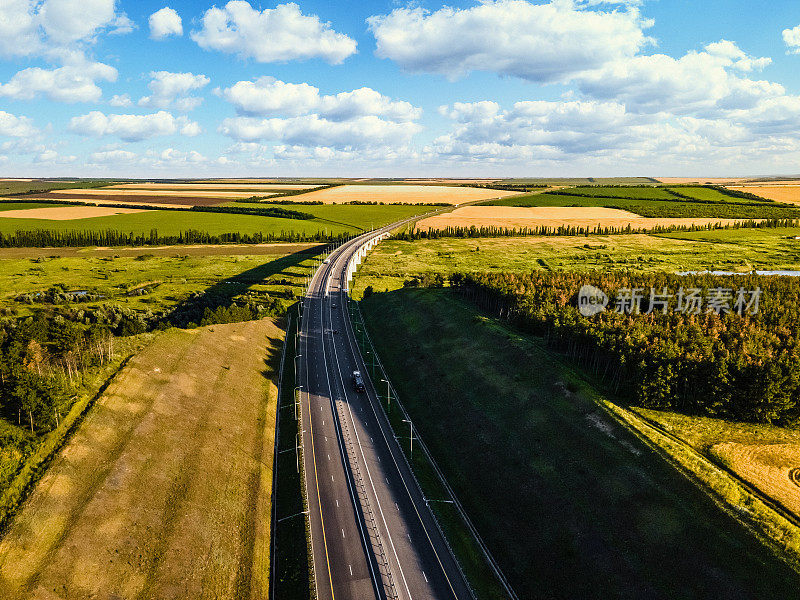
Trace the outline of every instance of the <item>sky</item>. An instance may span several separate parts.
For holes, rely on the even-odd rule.
[[[388,177],[733,176],[800,174],[800,2],[776,0],[766,6],[746,0],[555,0],[548,2],[501,0],[405,3],[391,0],[299,1],[286,3],[123,0],[0,0],[0,176],[13,177]]]

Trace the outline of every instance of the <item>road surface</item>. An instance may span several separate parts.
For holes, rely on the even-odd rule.
[[[319,600],[412,599],[469,599],[473,596],[413,476],[389,424],[356,345],[347,310],[343,279],[349,258],[363,242],[363,236],[338,248],[314,275],[303,303],[297,361],[306,488],[308,500],[315,585]],[[363,373],[367,391],[358,394],[353,388],[351,378],[356,369]]]

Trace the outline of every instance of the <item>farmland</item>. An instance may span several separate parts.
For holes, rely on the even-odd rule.
[[[574,187],[539,193],[522,195],[489,201],[484,204],[499,206],[522,206],[529,207],[546,206],[605,207],[626,210],[647,218],[730,218],[753,219],[776,218],[797,218],[800,214],[796,207],[766,200],[762,202],[727,195],[717,189],[699,186],[676,187],[672,186],[653,187],[649,186],[587,186]]]
[[[375,294],[362,303],[371,333],[391,377],[414,422],[520,596],[535,597],[545,588],[551,598],[672,597],[783,597],[793,588],[797,575],[766,550],[735,520],[718,509],[713,501],[603,411],[604,396],[534,340],[506,329],[443,290],[427,289]]]
[[[154,229],[161,236],[175,236],[190,230],[216,235],[235,233],[247,235],[260,234],[284,237],[292,235],[311,236],[318,234],[332,236],[355,233],[422,213],[433,208],[416,206],[332,205],[294,205],[259,203],[232,202],[219,209],[277,211],[295,210],[314,215],[312,219],[302,220],[268,216],[207,212],[184,210],[143,210],[107,207],[66,206],[62,204],[0,202],[0,234],[8,235],[20,231],[36,231],[43,230],[63,233],[73,231],[104,231],[111,230],[138,235],[148,235]],[[3,212],[11,212],[12,218],[4,218]],[[52,219],[47,219],[48,212],[56,216]]]
[[[445,277],[456,271],[498,272],[502,271],[529,272],[536,269],[553,270],[580,270],[630,269],[637,271],[663,271],[672,272],[712,270],[749,271],[753,269],[800,270],[800,240],[793,239],[800,234],[800,228],[766,228],[691,232],[663,234],[626,234],[602,236],[543,236],[475,239],[447,238],[414,241],[388,240],[379,245],[370,253],[359,272],[354,292],[358,298],[368,284],[378,291],[398,289],[408,279],[416,275],[439,273]]]
[[[529,207],[505,206],[467,206],[457,208],[453,211],[423,219],[416,224],[419,230],[473,227],[493,227],[515,229],[527,229],[570,227],[595,228],[623,228],[630,227],[635,230],[647,230],[660,227],[685,227],[715,225],[730,225],[744,220],[713,218],[646,218],[625,210],[602,207],[543,206]]]
[[[791,204],[800,204],[800,185],[796,181],[788,185],[759,185],[737,186],[729,186],[730,189],[752,193],[773,201]]]
[[[358,185],[342,185],[318,191],[309,192],[298,197],[308,201],[321,201],[325,203],[362,202],[424,204],[438,203],[451,204],[458,204],[464,202],[515,195],[515,192],[467,187],[459,187],[436,185],[374,185],[360,184]]]
[[[268,320],[184,332],[170,331],[160,335],[119,373],[51,467],[0,544],[0,594],[5,598],[108,595],[122,597],[264,597],[267,578],[272,450],[276,392],[264,373],[264,361],[268,361],[267,377],[274,375],[274,362],[282,333]]]

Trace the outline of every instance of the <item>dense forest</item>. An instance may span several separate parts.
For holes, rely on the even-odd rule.
[[[51,318],[42,313],[30,318],[8,322],[0,326],[0,413],[7,421],[30,430],[31,434],[40,434],[51,430],[58,425],[60,417],[68,411],[72,393],[87,368],[103,364],[114,355],[114,338],[107,327],[102,325],[83,326],[59,317]]]
[[[479,305],[494,312],[525,331],[544,337],[549,346],[575,360],[622,398],[641,406],[755,422],[797,424],[800,420],[800,286],[799,278],[749,275],[727,276],[616,272],[598,273],[536,272],[529,274],[454,274],[450,283]],[[595,286],[609,295],[608,309],[587,318],[578,311],[578,292],[583,285]],[[700,301],[695,310],[680,310],[689,290]],[[755,315],[752,307],[736,301],[745,296],[751,302],[752,293],[759,293]],[[630,302],[631,290],[637,290],[637,310],[617,312],[615,308],[633,308]],[[436,280],[422,284],[441,285]]]

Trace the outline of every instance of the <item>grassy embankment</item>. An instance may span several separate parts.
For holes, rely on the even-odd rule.
[[[297,311],[293,310],[291,314],[291,323],[286,336],[286,348],[279,411],[279,423],[276,470],[277,477],[275,501],[276,528],[274,534],[275,551],[274,564],[275,571],[273,597],[288,600],[308,600],[311,592],[310,586],[311,576],[309,558],[307,518],[303,513],[307,508],[304,501],[303,455],[298,443],[298,421],[295,417],[295,370]]]
[[[82,597],[103,594],[122,597],[265,598],[269,563],[273,432],[276,403],[274,380],[282,331],[266,320],[205,328],[190,332],[173,330],[160,335],[119,373],[57,457],[0,543],[0,595],[4,598],[59,596]]]
[[[705,494],[602,408],[608,401],[577,373],[541,347],[537,340],[521,336],[480,315],[474,308],[441,290],[408,290],[375,295],[362,303],[370,330],[394,384],[419,430],[481,533],[522,598],[610,598],[785,597],[795,590],[798,575]]]
[[[800,239],[800,228],[766,228],[692,232],[650,235],[643,234],[577,237],[567,236],[467,239],[447,238],[409,242],[396,240],[383,241],[372,251],[360,269],[354,288],[355,297],[359,298],[365,287],[370,284],[376,291],[399,289],[412,274],[439,273],[446,277],[453,272],[481,271],[488,272],[518,271],[525,272],[538,269],[577,270],[630,269],[634,270],[679,272],[697,270],[722,270],[739,271],[783,269],[800,270]]]

